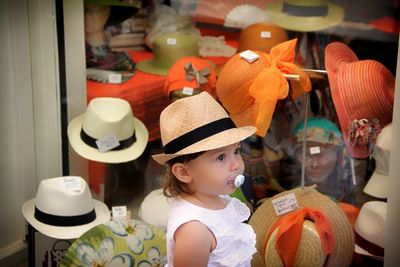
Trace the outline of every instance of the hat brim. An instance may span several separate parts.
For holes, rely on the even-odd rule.
[[[103,153],[94,148],[89,146],[83,142],[80,136],[84,115],[82,114],[71,121],[68,126],[68,135],[69,141],[72,147],[78,154],[87,159],[99,162],[110,163],[121,163],[131,161],[141,156],[145,149],[146,148],[149,134],[144,124],[138,119],[134,118],[135,130],[136,142],[129,147],[125,149],[121,150],[109,151]]]
[[[163,154],[165,153],[157,154],[152,156],[154,160],[160,164],[165,164],[170,160],[176,157],[189,154],[211,150],[227,146],[241,141],[245,139],[255,133],[256,129],[254,126],[244,126],[244,127],[228,129],[228,130],[221,132],[204,139],[189,146],[181,150],[174,154]]]
[[[149,60],[145,60],[137,63],[135,68],[143,72],[148,73],[164,76],[167,76],[169,69],[170,68],[164,68],[157,66],[153,64],[155,62],[151,59]]]
[[[374,255],[365,250],[361,247],[359,245],[355,244],[355,253],[369,257],[376,260],[383,261],[384,259],[385,258],[380,256]]]
[[[300,209],[306,207],[319,209],[329,220],[334,234],[335,242],[334,252],[328,257],[330,258],[328,266],[347,266],[351,263],[354,250],[354,236],[351,224],[342,210],[333,200],[313,189],[302,189],[298,188],[280,193],[267,200],[260,206],[256,210],[250,219],[249,223],[253,228],[256,234],[257,238],[256,246],[258,253],[254,255],[252,266],[257,267],[265,266],[264,240],[270,229],[280,217],[276,216],[275,210],[272,203],[272,200],[294,192]]]
[[[374,197],[383,199],[387,198],[388,178],[388,176],[380,174],[375,171],[371,176],[364,188],[363,190],[365,193]]]
[[[34,215],[35,209],[35,198],[24,203],[22,210],[23,215],[28,222],[33,227],[38,231],[43,234],[50,237],[58,239],[76,239],[84,233],[96,225],[104,223],[110,220],[110,213],[107,206],[103,203],[97,200],[93,200],[94,207],[96,214],[95,220],[89,223],[77,226],[55,226],[46,224],[41,222],[36,219]]]
[[[266,6],[266,11],[269,21],[285,29],[295,31],[304,32],[317,31],[325,29],[330,27],[335,26],[341,22],[344,18],[344,11],[342,7],[336,4],[328,2],[326,3],[328,8],[328,13],[325,17],[319,16],[312,16],[308,17],[304,16],[295,16],[286,14],[282,12],[284,1],[280,1],[282,2],[272,3]]]

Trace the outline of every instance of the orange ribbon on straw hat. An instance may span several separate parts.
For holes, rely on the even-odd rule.
[[[321,240],[322,250],[326,255],[333,253],[335,245],[335,240],[331,225],[327,217],[322,212],[317,209],[309,208],[303,208],[286,215],[278,220],[271,228],[265,239],[265,247],[273,231],[279,226],[279,229],[276,238],[276,248],[281,259],[285,266],[288,267],[295,266],[295,261],[296,255],[300,242],[303,227],[303,223],[306,217],[310,218],[313,222],[319,234],[320,240]]]
[[[237,57],[229,59],[234,63],[227,62],[220,74],[217,83],[217,94],[224,107],[225,107],[235,120],[235,114],[238,118],[240,113],[252,110],[253,114],[245,116],[246,120],[251,120],[244,123],[256,126],[258,135],[265,136],[271,122],[277,101],[286,98],[289,93],[289,85],[283,74],[295,74],[300,76],[299,81],[291,81],[292,89],[292,98],[296,98],[302,94],[311,90],[311,83],[307,74],[298,67],[294,62],[297,39],[294,39],[281,43],[271,48],[270,54],[257,51],[261,63],[249,63],[248,70],[250,72],[258,71],[257,75],[253,78],[248,75],[249,79],[233,88],[225,85],[230,83],[222,81],[225,79],[224,75],[232,75],[231,73],[238,75],[244,75],[248,73],[237,73],[224,70],[225,68],[230,69],[238,65],[233,61],[238,61]],[[252,70],[252,64],[259,70]],[[218,91],[223,93],[218,95]],[[248,64],[243,62],[239,64]],[[261,69],[259,64],[262,64]],[[229,91],[227,95],[226,91]]]

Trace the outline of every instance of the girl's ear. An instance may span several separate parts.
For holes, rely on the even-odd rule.
[[[189,176],[188,166],[183,163],[176,163],[171,166],[171,170],[177,179],[184,183],[188,183],[192,181],[190,174]]]

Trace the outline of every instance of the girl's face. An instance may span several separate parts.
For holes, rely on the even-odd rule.
[[[186,163],[188,172],[191,178],[192,178],[191,187],[195,192],[195,194],[200,194],[208,196],[226,195],[235,192],[236,188],[234,184],[234,180],[237,175],[243,173],[244,169],[244,164],[240,152],[240,143],[236,143],[225,147],[205,152],[198,157]]]
[[[307,142],[307,146],[305,168],[305,173],[306,177],[314,182],[323,182],[334,170],[337,164],[338,155],[335,146],[327,144],[322,144],[315,142]],[[297,162],[301,167],[303,157],[302,152],[302,148],[298,148],[296,151],[296,156]]]

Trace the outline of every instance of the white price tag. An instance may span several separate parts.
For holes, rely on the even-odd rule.
[[[183,87],[182,93],[186,95],[193,95],[194,89],[190,87],[185,87],[187,86]]]
[[[314,146],[316,147],[310,147],[310,154],[312,155],[316,154],[320,154],[320,147],[318,146]]]
[[[112,73],[108,75],[108,82],[114,84],[120,84],[122,81],[122,75],[120,74],[114,73]]]
[[[166,43],[169,45],[176,45],[176,38],[167,38]]]
[[[296,198],[294,193],[291,193],[273,200],[272,201],[275,211],[277,215],[278,216],[295,210],[299,208],[299,206]]]
[[[99,152],[101,152],[101,153],[109,151],[116,147],[117,147],[120,145],[118,140],[115,134],[111,134],[113,135],[110,135],[101,139],[98,139],[96,142]]]
[[[272,35],[270,31],[261,31],[260,36],[262,38],[271,38]]]
[[[247,50],[241,53],[240,54],[241,58],[242,58],[251,63],[255,61],[259,58],[259,55],[254,52],[250,50]]]
[[[75,176],[65,176],[67,177],[63,177],[59,182],[59,187],[63,189],[71,190],[76,191],[80,191],[82,187],[81,179],[79,177]]]
[[[127,207],[125,206],[113,206],[112,209],[112,217],[115,218],[127,218]]]

